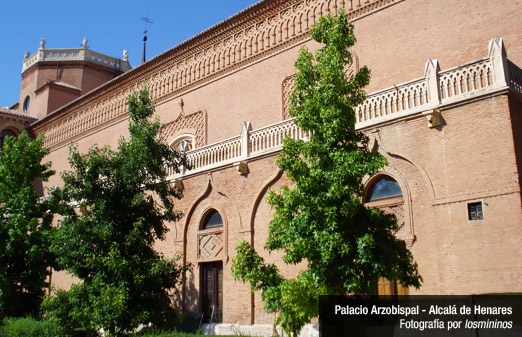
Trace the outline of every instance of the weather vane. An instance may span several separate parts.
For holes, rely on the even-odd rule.
[[[147,32],[148,32],[147,28],[147,24],[153,24],[153,23],[148,17],[148,12],[146,12],[146,16],[139,19],[145,22],[145,27],[143,39],[143,48],[142,59],[142,63],[144,63],[146,59],[146,50]]]

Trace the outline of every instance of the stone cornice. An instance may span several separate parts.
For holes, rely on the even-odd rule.
[[[122,60],[99,53],[93,51],[86,48],[51,49],[40,48],[36,53],[24,60],[23,65],[22,74],[39,64],[43,62],[61,62],[80,61],[92,63],[107,68],[114,69],[123,72],[130,70],[130,66],[127,60]]]
[[[105,67],[99,64],[86,61],[76,60],[69,60],[65,61],[59,61],[59,68],[67,68],[76,67],[74,68],[83,67],[108,72],[112,71],[115,75],[120,75],[123,73],[119,69],[113,68],[115,69]],[[43,61],[36,64],[20,75],[24,78],[30,75],[39,70],[44,69],[56,69],[57,65],[56,62],[50,61]]]
[[[31,126],[36,134],[46,132],[45,145],[51,147],[70,141],[76,136],[106,123],[111,119],[118,118],[127,113],[126,100],[131,91],[139,89],[146,80],[153,99],[160,102],[247,65],[255,61],[292,46],[308,38],[308,32],[312,24],[328,11],[335,11],[343,6],[352,20],[404,0],[294,0],[290,1],[278,0],[266,0],[255,4],[245,10],[154,58],[142,65],[112,80],[61,108]]]

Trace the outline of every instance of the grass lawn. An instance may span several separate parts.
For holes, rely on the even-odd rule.
[[[165,332],[147,333],[132,335],[138,337],[203,337],[201,336],[210,337],[237,337],[237,335],[235,336],[227,336],[219,335],[221,336],[209,335],[203,335],[199,334],[182,332],[178,332],[174,331],[175,332]]]

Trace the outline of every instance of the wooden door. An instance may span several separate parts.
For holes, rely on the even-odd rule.
[[[205,263],[201,264],[201,286],[202,306],[203,320],[206,322],[222,322],[223,308],[223,271],[222,262],[213,262],[211,263]]]

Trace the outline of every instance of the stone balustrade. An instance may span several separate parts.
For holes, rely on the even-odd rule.
[[[354,109],[357,121],[356,128],[360,130],[403,118],[416,115],[426,116],[429,128],[439,125],[431,117],[433,112],[446,105],[489,94],[495,91],[511,89],[515,93],[522,94],[522,70],[507,59],[501,38],[490,41],[489,57],[440,72],[437,60],[429,60],[426,65],[425,77],[370,94],[365,102]],[[252,130],[249,122],[244,122],[239,136],[192,150],[185,153],[191,169],[175,174],[171,169],[169,173],[173,179],[223,167],[228,165],[237,166],[241,173],[245,172],[240,164],[250,159],[281,151],[284,138],[288,136],[293,139],[305,139],[310,135],[297,128],[293,118],[275,124]]]
[[[444,99],[457,96],[483,88],[488,87],[492,85],[492,69],[490,59],[484,59],[469,64],[444,71],[439,74],[440,90],[441,99]]]
[[[249,133],[249,155],[258,155],[280,150],[282,147],[284,138],[288,136],[293,139],[306,139],[309,135],[298,128],[293,121],[293,117],[292,119],[281,122],[255,130]]]
[[[402,111],[406,111],[427,104],[428,99],[427,94],[427,87],[425,79],[420,79],[390,88],[368,95],[367,100],[355,109],[357,123],[372,122],[380,117],[392,115]]]
[[[122,60],[104,55],[85,48],[70,48],[66,49],[40,49],[31,56],[24,60],[22,69],[22,73],[38,62],[47,61],[59,62],[62,61],[87,61],[107,67],[117,69],[123,72],[130,70],[130,65],[128,61]]]
[[[198,148],[187,153],[187,162],[193,170],[198,170],[207,167],[229,163],[235,160],[241,156],[241,150],[240,137],[236,137],[226,140],[210,145]]]
[[[494,87],[493,74],[493,64],[491,58],[486,58],[443,71],[438,70],[438,63],[435,59],[428,61],[426,67],[426,76],[422,78],[379,91],[368,95],[367,101],[355,109],[358,128],[368,127],[377,123],[395,119],[407,115],[448,103],[454,100],[460,100],[469,95],[480,94],[481,90]],[[431,92],[429,87],[430,82],[434,84]]]
[[[189,151],[185,155],[190,169],[176,174],[172,168],[168,168],[168,174],[173,178],[178,178],[186,175],[190,175],[217,168],[229,165],[234,165],[238,166],[242,161],[252,158],[273,153],[281,150],[284,138],[289,135],[292,139],[306,139],[308,134],[299,129],[295,124],[294,119],[290,119],[255,130],[251,130],[250,122],[244,122],[241,132],[241,135],[225,140]]]

